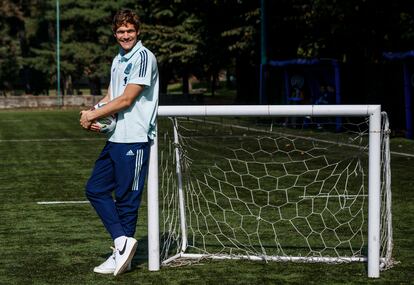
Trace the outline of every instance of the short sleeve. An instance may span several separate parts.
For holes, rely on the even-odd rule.
[[[145,48],[144,50],[140,51],[136,61],[132,68],[130,77],[128,83],[144,85],[149,86],[151,86],[151,76],[152,66],[153,64],[152,59],[149,53]]]

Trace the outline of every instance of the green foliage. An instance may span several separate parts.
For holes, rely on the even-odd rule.
[[[22,58],[19,52],[20,46],[19,41],[9,38],[0,39],[0,90],[6,89],[7,90],[11,90],[13,84],[19,80],[19,72],[22,65]],[[2,32],[0,29],[0,33]]]
[[[142,14],[143,28],[142,38],[145,45],[151,49],[156,56],[160,67],[164,70],[170,70],[165,73],[178,74],[188,66],[194,66],[198,62],[198,58],[201,54],[200,47],[204,40],[200,34],[201,19],[191,11],[189,7],[180,1],[170,0],[168,1],[151,1],[148,6],[143,6]]]
[[[137,11],[143,22],[142,40],[157,56],[163,75],[162,80],[167,82],[172,78],[192,73],[202,78],[215,78],[220,69],[233,70],[240,63],[250,66],[258,65],[260,46],[260,1],[160,0],[149,1],[145,0],[60,0],[61,64],[61,74],[64,82],[85,78],[94,81],[108,78],[110,62],[118,50],[111,30],[112,17],[119,8],[127,7]],[[369,61],[378,61],[382,51],[411,50],[414,38],[414,20],[411,3],[402,1],[387,2],[351,0],[347,1],[318,0],[312,1],[294,0],[275,1],[265,0],[267,12],[268,58],[317,57],[330,57],[340,59],[355,57],[364,57]],[[34,71],[42,75],[43,81],[54,84],[56,77],[56,0],[24,0],[20,1],[0,0],[0,89],[12,88],[17,82],[22,69]]]
[[[145,43],[154,50],[155,53],[160,64],[175,64],[175,65],[191,63],[199,53],[198,50],[201,43],[200,35],[195,31],[194,26],[201,22],[193,16],[188,18],[181,24],[172,27],[164,25],[144,25],[143,27],[144,33],[148,33],[145,37]]]
[[[357,55],[363,56],[369,60],[378,60],[380,55],[377,50],[408,50],[412,49],[413,33],[413,26],[412,5],[403,1],[385,2],[380,2],[373,0],[362,1],[358,0],[344,1],[318,0],[310,2],[296,1],[287,3],[291,8],[291,13],[284,17],[285,22],[283,26],[289,29],[297,40],[297,57],[322,57],[345,58]],[[271,8],[281,7],[276,5]]]
[[[247,52],[253,54],[259,52],[255,48],[255,39],[258,35],[259,32],[258,29],[260,15],[260,11],[257,7],[256,9],[247,12],[239,17],[240,26],[234,28],[221,33],[224,38],[230,38],[231,40],[230,44],[228,47],[229,51],[243,54]]]
[[[110,26],[113,14],[121,7],[131,5],[135,1],[98,1],[84,0],[80,1],[70,0],[62,0],[60,4],[60,47],[61,75],[64,82],[75,79],[87,78],[91,80],[98,80],[109,77],[109,70],[112,59],[117,50]],[[41,7],[33,5],[27,7],[29,13],[36,17],[27,18],[25,22],[25,35],[30,47],[24,62],[27,66],[44,74],[51,84],[56,81],[56,1],[50,0],[42,3]]]
[[[18,6],[11,1],[3,0],[0,3],[0,14],[2,15],[0,18],[0,91],[5,90],[11,90],[14,83],[18,81],[19,72],[22,65],[22,59],[20,51],[20,44],[19,39],[15,36],[18,31],[17,27],[21,25],[23,17],[22,13],[19,11]]]

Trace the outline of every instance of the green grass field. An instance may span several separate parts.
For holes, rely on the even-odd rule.
[[[146,196],[141,206],[136,237],[139,241],[139,247],[133,262],[133,270],[118,277],[98,275],[92,272],[93,267],[105,260],[110,252],[111,241],[91,206],[87,204],[38,205],[39,201],[86,201],[83,189],[95,160],[105,142],[104,136],[83,131],[78,125],[78,110],[48,111],[1,111],[0,116],[0,192],[2,199],[0,210],[0,284],[363,284],[367,283],[384,284],[412,284],[414,280],[414,191],[414,141],[397,138],[391,140],[391,151],[412,155],[408,156],[395,154],[391,156],[393,201],[394,257],[399,263],[389,270],[382,272],[380,279],[367,279],[366,264],[361,263],[334,265],[323,264],[269,263],[241,261],[203,261],[191,266],[161,268],[159,272],[149,272],[147,266]]]

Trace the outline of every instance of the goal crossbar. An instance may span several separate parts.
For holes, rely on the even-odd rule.
[[[212,106],[198,106],[160,106],[158,110],[158,116],[162,117],[197,116],[264,116],[273,117],[306,116],[332,116],[339,117],[344,116],[353,117],[369,117],[369,150],[368,209],[368,253],[366,259],[359,259],[358,261],[367,261],[368,265],[368,277],[378,278],[380,270],[380,213],[381,201],[380,197],[381,157],[381,105],[262,105],[258,106],[244,105],[238,105],[226,106],[222,105]],[[157,271],[160,267],[159,214],[158,195],[158,141],[156,137],[152,142],[151,147],[148,178],[148,245],[149,271]]]
[[[187,106],[160,106],[158,110],[158,116],[164,117],[173,116],[271,116],[275,117],[294,116],[368,116],[380,111],[381,109],[380,105],[234,105],[230,106],[222,105],[217,105],[213,106],[209,105],[201,105]]]

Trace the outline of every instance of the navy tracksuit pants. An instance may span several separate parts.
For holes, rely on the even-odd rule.
[[[138,215],[138,209],[140,204],[148,168],[149,156],[149,147],[150,143],[114,143],[108,141],[102,151],[96,162],[90,178],[87,183],[86,188],[86,195],[113,239],[124,235],[130,237],[134,237]]]

